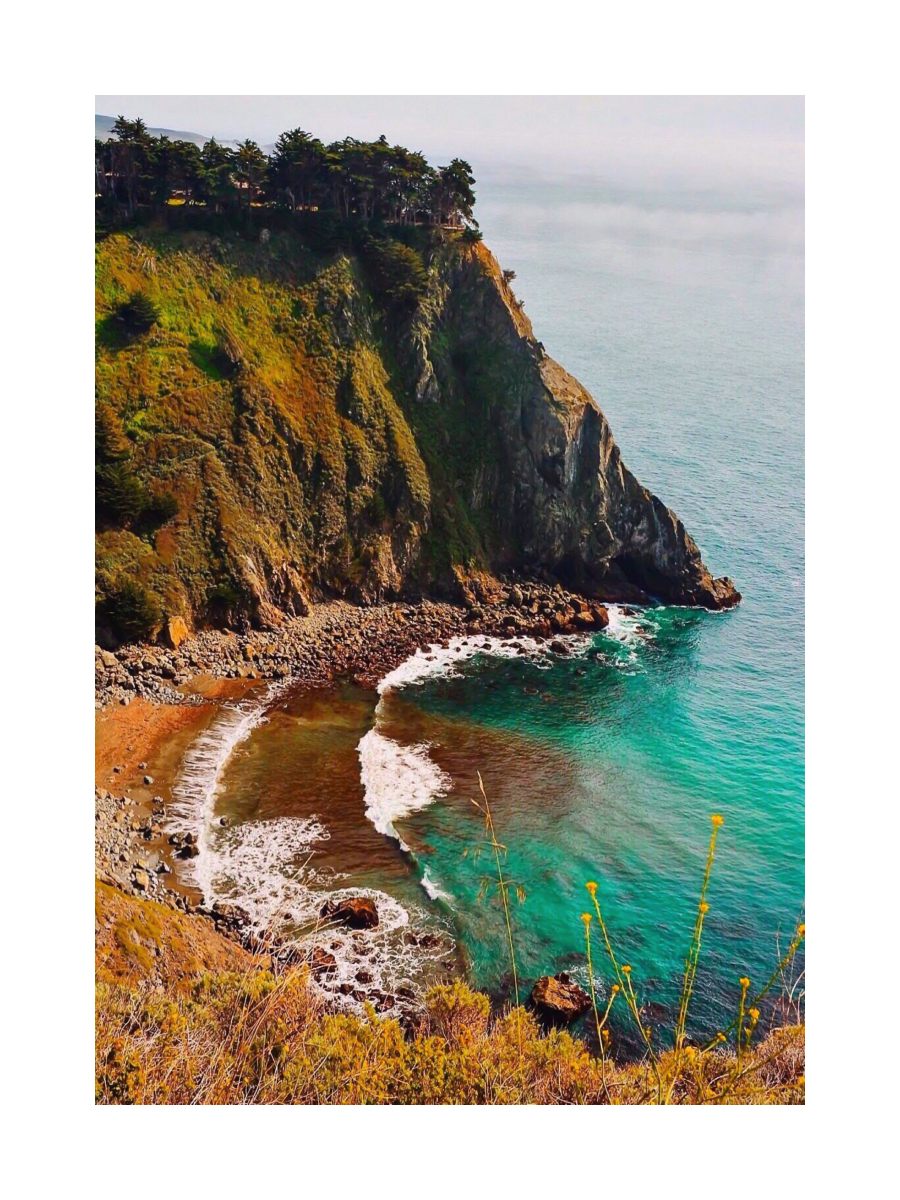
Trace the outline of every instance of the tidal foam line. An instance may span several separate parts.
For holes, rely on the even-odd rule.
[[[375,711],[375,724],[358,745],[367,816],[379,832],[396,840],[403,850],[407,850],[393,822],[428,806],[452,789],[453,781],[430,757],[428,744],[402,745],[382,733],[380,727],[386,697],[393,691],[420,684],[435,677],[452,678],[459,675],[457,667],[478,655],[508,658],[526,657],[534,666],[550,669],[553,658],[542,643],[525,636],[507,639],[482,635],[452,637],[447,646],[436,644],[418,650],[381,680],[377,688],[380,698]],[[565,640],[574,656],[585,653],[591,645],[591,635],[566,635]],[[423,886],[431,894],[423,878]]]
[[[234,749],[265,719],[268,707],[287,686],[284,680],[270,686],[261,700],[252,699],[222,707],[204,732],[198,736],[187,751],[177,780],[172,790],[171,816],[175,819],[171,827],[180,832],[191,832],[196,839],[199,854],[186,862],[185,876],[201,890],[206,903],[212,903],[211,887],[214,865],[210,851],[210,832],[223,771]]]

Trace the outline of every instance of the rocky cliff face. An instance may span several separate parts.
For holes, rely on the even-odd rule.
[[[112,236],[98,244],[97,281],[98,573],[98,620],[104,638],[153,635],[178,618],[195,627],[205,623],[275,625],[319,595],[342,595],[365,603],[418,592],[460,596],[477,580],[510,570],[554,576],[599,597],[638,599],[647,594],[674,603],[724,607],[740,600],[730,580],[713,580],[681,522],[624,467],[604,416],[586,390],[546,354],[488,250],[456,242],[428,252],[431,289],[414,314],[397,315],[378,301],[353,257],[317,255],[288,233],[255,242],[202,234]],[[135,289],[147,292],[158,308],[157,324],[138,337],[123,330],[116,314]]]
[[[695,544],[676,515],[639,483],[623,462],[605,418],[588,391],[545,352],[491,253],[481,245],[457,250],[443,262],[436,301],[422,337],[425,353],[415,391],[422,401],[458,412],[469,428],[466,501],[471,511],[483,514],[491,528],[488,541],[493,569],[546,570],[583,590],[612,599],[643,592],[673,603],[719,608],[737,603],[740,597],[729,578],[712,579]]]

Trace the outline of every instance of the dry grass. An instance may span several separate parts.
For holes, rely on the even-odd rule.
[[[582,1042],[562,1031],[542,1032],[531,1015],[519,1007],[490,1022],[487,999],[459,982],[431,991],[420,1029],[406,1032],[396,1020],[325,1014],[303,968],[275,979],[271,974],[210,976],[198,982],[190,996],[156,988],[132,989],[103,983],[97,988],[96,1101],[105,1104],[634,1104],[655,1101],[655,1076],[648,1063],[618,1065],[590,1054]],[[803,1103],[804,1029],[790,1026],[773,1034],[745,1057],[736,1076],[736,1055],[716,1049],[695,1056],[679,1074],[671,1103]],[[671,1054],[658,1060],[663,1072],[671,1068]]]

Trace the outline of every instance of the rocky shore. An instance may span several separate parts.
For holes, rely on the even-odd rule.
[[[204,702],[188,688],[194,677],[264,679],[291,678],[308,687],[324,687],[341,677],[371,687],[419,648],[448,642],[451,637],[482,634],[512,638],[526,636],[553,641],[559,634],[603,629],[609,622],[605,606],[556,586],[524,581],[482,584],[477,581],[467,591],[464,605],[428,601],[359,607],[340,600],[313,606],[307,616],[291,619],[275,630],[237,633],[209,630],[178,640],[177,646],[130,645],[111,651],[95,648],[95,704],[99,709],[113,703],[128,704],[137,695],[155,703],[184,704]]]
[[[219,933],[241,943],[247,949],[257,953],[261,948],[247,931],[248,917],[238,906],[218,904],[209,909],[167,886],[173,869],[152,843],[162,837],[164,812],[161,798],[155,797],[151,815],[147,815],[139,801],[127,794],[118,795],[98,786],[95,790],[95,876],[101,882],[134,897],[146,899],[208,919]]]

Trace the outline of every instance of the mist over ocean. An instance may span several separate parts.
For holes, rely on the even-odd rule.
[[[745,596],[739,610],[720,614],[673,608],[615,616],[608,632],[578,640],[572,657],[467,652],[409,673],[376,701],[355,689],[285,703],[240,746],[223,772],[220,808],[245,821],[292,816],[328,833],[304,843],[327,885],[375,887],[415,916],[450,930],[473,983],[505,996],[510,984],[502,915],[495,902],[476,898],[487,863],[466,853],[484,836],[472,798],[480,769],[508,852],[507,872],[527,893],[513,914],[520,974],[528,987],[539,974],[565,969],[585,983],[582,921],[590,878],[639,990],[660,1004],[658,1022],[667,1023],[688,945],[713,812],[724,814],[698,984],[697,1020],[708,1030],[734,1015],[740,974],[762,984],[802,910],[804,890],[804,676],[803,197],[782,189],[615,186],[578,176],[549,180],[529,171],[482,174],[476,208],[487,246],[517,276],[513,285],[547,350],[588,388],[605,413],[628,466],[683,519],[714,575],[729,574]],[[257,872],[278,873],[278,859],[248,852],[240,862],[245,889]]]

